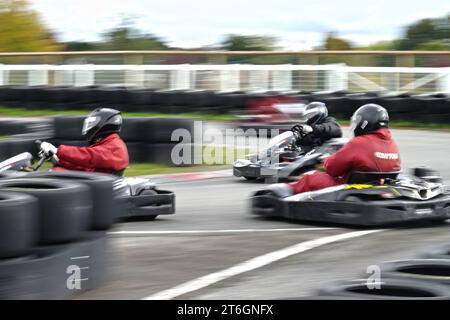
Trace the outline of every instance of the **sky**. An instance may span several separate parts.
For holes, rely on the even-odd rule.
[[[221,42],[226,34],[263,35],[276,36],[279,44],[284,50],[309,50],[323,43],[324,33],[333,32],[357,45],[366,45],[377,41],[394,39],[400,37],[405,26],[420,19],[440,17],[450,13],[450,0],[274,0],[104,0],[30,0],[33,8],[39,11],[43,20],[56,34],[59,39],[65,41],[95,41],[100,39],[102,33],[120,24],[124,18],[133,18],[136,26],[145,33],[152,33],[159,36],[173,46],[191,48],[217,44]]]

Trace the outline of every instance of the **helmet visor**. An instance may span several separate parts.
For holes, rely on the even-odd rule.
[[[351,119],[350,128],[350,133],[353,138],[355,135],[355,131],[357,127],[361,120],[361,116],[359,115],[354,114]]]
[[[92,116],[88,116],[84,121],[82,129],[82,135],[86,135],[91,129],[98,125],[101,119],[100,117]]]

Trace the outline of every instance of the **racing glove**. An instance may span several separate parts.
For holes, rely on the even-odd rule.
[[[55,155],[57,151],[57,149],[53,144],[46,142],[42,142],[40,146],[41,151],[48,157],[51,156]]]
[[[300,124],[302,125],[296,125],[291,128],[291,130],[293,133],[297,141],[300,141],[302,138],[311,133],[314,131],[313,127],[310,126],[305,124]]]

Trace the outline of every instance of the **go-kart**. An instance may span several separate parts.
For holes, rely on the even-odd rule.
[[[271,217],[281,217],[290,219],[351,225],[370,226],[388,225],[423,220],[443,221],[450,218],[450,195],[445,189],[441,179],[435,171],[425,168],[415,168],[412,174],[404,174],[400,172],[353,172],[349,178],[348,183],[316,191],[293,195],[289,188],[284,184],[274,184],[256,192],[251,198],[252,213],[262,216]]]
[[[159,215],[175,214],[175,196],[173,192],[165,190],[158,189],[155,184],[147,179],[116,176],[113,186],[114,195],[117,200],[120,207],[117,218],[123,218],[143,216],[148,220],[152,220]],[[39,152],[37,164],[33,167],[33,156],[30,152],[25,152],[0,162],[0,177],[7,178],[11,178],[31,176],[33,172],[37,172],[47,160],[56,163],[55,156],[46,156],[43,152]],[[40,146],[40,141],[35,142]]]
[[[233,166],[233,174],[237,177],[243,177],[249,180],[263,180],[267,183],[279,182],[293,180],[297,179],[303,173],[313,170],[316,165],[320,163],[322,158],[334,153],[344,145],[348,140],[344,138],[331,139],[319,146],[310,147],[298,145],[295,141],[298,139],[293,131],[286,131],[270,140],[266,148],[257,154],[250,155],[245,159],[241,159],[236,161]]]

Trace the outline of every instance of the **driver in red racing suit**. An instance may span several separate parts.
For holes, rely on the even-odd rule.
[[[347,144],[335,153],[324,160],[323,165],[325,172],[315,171],[306,174],[296,182],[287,184],[291,189],[289,193],[299,193],[317,190],[346,183],[350,173],[353,171],[372,172],[391,172],[401,170],[401,165],[398,147],[392,138],[388,127],[389,117],[387,111],[381,106],[374,104],[368,104],[359,108],[354,114],[352,118],[352,124],[354,136]]]
[[[74,170],[92,172],[108,173],[112,174],[122,172],[129,164],[129,158],[127,148],[125,144],[118,134],[122,125],[122,118],[119,111],[107,108],[100,108],[95,110],[85,119],[82,132],[89,142],[89,147],[79,147],[75,146],[61,145],[57,148],[48,142],[41,143],[41,150],[47,155],[55,155],[57,159],[57,164],[53,170]]]

